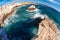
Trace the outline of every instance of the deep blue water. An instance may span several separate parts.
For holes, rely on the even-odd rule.
[[[0,38],[1,36],[0,40],[2,38],[2,40],[31,40],[31,38],[33,38],[37,33],[39,28],[37,24],[36,26],[34,23],[34,18],[33,18],[35,14],[39,13],[43,15],[45,14],[56,23],[58,24],[56,24],[58,28],[59,29],[60,29],[59,25],[60,27],[60,13],[55,10],[54,9],[44,5],[36,5],[38,4],[35,5],[38,10],[39,8],[39,11],[35,12],[30,13],[32,12],[28,12],[26,11],[30,5],[26,5],[20,8],[16,9],[16,11],[11,17],[7,19],[7,21],[4,25],[0,30],[0,36],[1,34]],[[6,36],[7,37],[2,37],[4,36]],[[2,36],[2,35],[3,35],[3,36]]]

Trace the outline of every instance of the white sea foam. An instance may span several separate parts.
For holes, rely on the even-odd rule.
[[[41,15],[43,14],[39,13],[39,9],[37,9],[33,11],[37,14],[34,15],[34,18],[41,17],[41,19],[44,19],[45,17],[45,15]]]
[[[5,20],[4,21],[3,25],[1,26],[6,26],[10,24],[11,24],[10,21],[14,23],[15,23],[14,17],[15,18],[19,16],[17,14],[13,14],[11,17]]]
[[[40,10],[36,8],[34,11],[37,12]]]
[[[45,16],[38,13],[34,15],[34,18],[41,17],[42,20],[43,18],[44,20]]]
[[[6,19],[3,24],[2,26],[5,26],[9,24],[9,20],[7,19]]]

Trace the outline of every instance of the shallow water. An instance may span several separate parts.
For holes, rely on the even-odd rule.
[[[39,27],[35,25],[34,24],[34,18],[35,14],[38,14],[39,13],[44,15],[45,14],[57,24],[58,29],[60,29],[59,25],[60,27],[60,18],[59,20],[60,16],[59,17],[60,13],[53,9],[44,5],[35,5],[37,9],[40,9],[36,11],[31,13],[32,12],[28,12],[26,11],[30,5],[25,5],[27,6],[24,6],[20,8],[19,7],[16,11],[16,13],[14,13],[11,17],[6,20],[5,20],[4,24],[5,23],[3,27],[4,28],[1,28],[0,30],[0,36],[1,34],[2,33],[4,33],[1,35],[6,35],[6,38],[4,37],[1,38],[3,39],[2,40],[4,40],[4,39],[2,38],[4,38],[6,39],[5,40],[27,40],[31,40],[31,38],[32,38],[37,34]],[[2,29],[2,31],[1,33],[1,29]]]

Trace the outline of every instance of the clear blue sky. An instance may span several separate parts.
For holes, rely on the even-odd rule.
[[[41,3],[49,6],[55,9],[60,12],[60,0],[0,0],[0,6],[7,4],[19,2],[32,2]]]

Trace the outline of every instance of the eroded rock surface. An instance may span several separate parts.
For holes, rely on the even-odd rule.
[[[23,3],[18,3],[5,5],[1,7],[0,8],[0,26],[2,26],[5,19],[9,18],[13,13],[17,7],[21,7],[25,5],[26,4],[33,4],[30,2],[21,2]]]
[[[47,17],[45,17],[45,19],[40,23],[39,24],[39,28],[36,39],[35,37],[31,39],[34,40],[58,40],[58,31],[57,27],[54,22]],[[6,16],[7,18],[9,14],[10,16],[10,13],[12,13],[14,7],[21,6],[23,4],[32,4],[30,3],[24,3],[20,4],[21,3],[18,4],[8,5],[1,7],[0,8],[0,25],[1,27],[4,21],[4,19]]]
[[[31,5],[28,9],[27,11],[29,12],[33,12],[36,8],[34,5]]]
[[[44,20],[39,24],[39,30],[37,34],[37,37],[31,39],[34,40],[58,40],[58,31],[57,27],[53,21],[51,20],[46,16]]]

